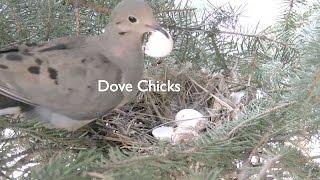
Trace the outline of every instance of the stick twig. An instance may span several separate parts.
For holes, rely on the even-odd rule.
[[[189,77],[189,78],[191,81],[205,92],[207,93],[212,97],[220,104],[225,107],[229,109],[227,110],[233,111],[234,109],[234,108],[230,106],[230,105],[222,100],[218,97],[213,94],[199,84],[194,80],[193,79]]]
[[[79,0],[75,0],[75,11],[76,25],[76,36],[79,37],[80,35],[80,11],[79,4]]]
[[[46,24],[45,31],[44,40],[47,40],[45,41],[49,40],[50,33],[51,29],[52,17],[52,9],[53,3],[52,5],[52,0],[49,0],[48,3],[48,18]]]

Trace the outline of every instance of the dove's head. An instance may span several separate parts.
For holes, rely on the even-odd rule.
[[[169,37],[168,33],[157,23],[153,14],[153,12],[150,6],[143,0],[122,0],[116,7],[112,12],[111,17],[111,22],[112,26],[114,26],[121,32],[117,32],[124,34],[132,32],[135,33],[143,34],[147,32],[153,31],[157,31],[161,32],[168,37]]]

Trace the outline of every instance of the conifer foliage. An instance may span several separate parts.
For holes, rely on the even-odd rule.
[[[210,3],[205,10],[198,10],[181,1],[168,0],[158,1],[149,1],[162,25],[170,30],[175,42],[174,52],[168,57],[160,60],[147,57],[145,78],[160,80],[170,79],[183,85],[180,93],[140,93],[134,102],[112,112],[86,127],[76,132],[69,132],[46,129],[37,121],[15,116],[0,117],[0,176],[6,179],[14,178],[47,179],[219,179],[261,179],[272,178],[315,179],[320,177],[319,161],[320,157],[313,155],[310,150],[320,148],[315,146],[319,135],[320,107],[320,2],[311,3],[303,0],[283,0],[283,13],[276,24],[259,33],[254,30],[243,30],[238,20],[242,8],[227,5],[220,7]],[[102,34],[111,12],[119,0],[0,0],[0,50],[22,43],[42,43],[55,38],[67,36],[85,36]],[[151,134],[152,129],[163,124],[172,123],[175,113],[184,108],[194,108],[208,115],[209,123],[205,132],[196,140],[174,145],[157,141]]]

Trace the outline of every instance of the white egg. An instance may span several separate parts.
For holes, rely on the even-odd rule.
[[[239,92],[234,92],[230,94],[230,98],[232,98],[230,100],[237,105],[239,105],[241,103],[241,99],[245,96],[245,92],[241,92],[243,91]]]
[[[172,142],[173,144],[177,144],[186,143],[196,139],[201,135],[196,131],[188,128],[179,127],[179,125],[174,131],[174,133],[172,137]]]
[[[207,122],[207,120],[204,116],[204,115],[197,111],[193,109],[185,109],[178,112],[175,117],[175,121],[177,125],[179,128],[192,129],[199,131],[204,130]]]
[[[161,141],[167,141],[171,142],[173,134],[174,134],[174,128],[170,127],[169,127],[164,126],[162,127],[157,128],[152,131],[152,135],[157,139]]]
[[[164,57],[170,54],[173,48],[173,41],[172,37],[168,31],[166,30],[165,30],[169,36],[169,38],[161,32],[159,31],[155,31],[151,32],[151,34],[146,44],[145,49],[145,53],[150,56],[155,58]]]

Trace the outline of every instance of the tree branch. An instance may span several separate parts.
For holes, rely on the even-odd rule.
[[[44,38],[47,42],[49,39],[51,29],[52,17],[52,9],[53,3],[52,5],[52,0],[49,0],[48,3],[48,17],[45,29],[45,33]]]
[[[251,152],[249,156],[244,162],[240,172],[239,179],[240,180],[245,180],[249,179],[247,173],[248,169],[251,164],[251,162],[250,162],[253,156],[254,156],[259,153],[258,152],[259,148],[260,148],[265,144],[267,143],[271,133],[269,132],[267,133],[261,138],[259,143],[254,148]]]
[[[313,94],[317,86],[320,81],[320,65],[317,69],[317,70],[315,74],[314,80],[313,80],[310,88],[309,89],[307,97],[308,95],[309,99]]]
[[[251,121],[258,119],[275,112],[281,109],[286,108],[296,103],[294,102],[289,102],[287,103],[281,104],[277,106],[267,110],[253,117],[242,122],[235,127],[226,135],[225,140],[229,139],[246,124]]]
[[[79,7],[91,9],[99,13],[106,14],[110,14],[110,9],[96,4],[84,1],[85,0],[67,0],[67,3],[71,4],[76,7]]]
[[[80,11],[79,4],[79,0],[75,0],[75,11],[76,25],[76,36],[79,37],[80,35]]]

